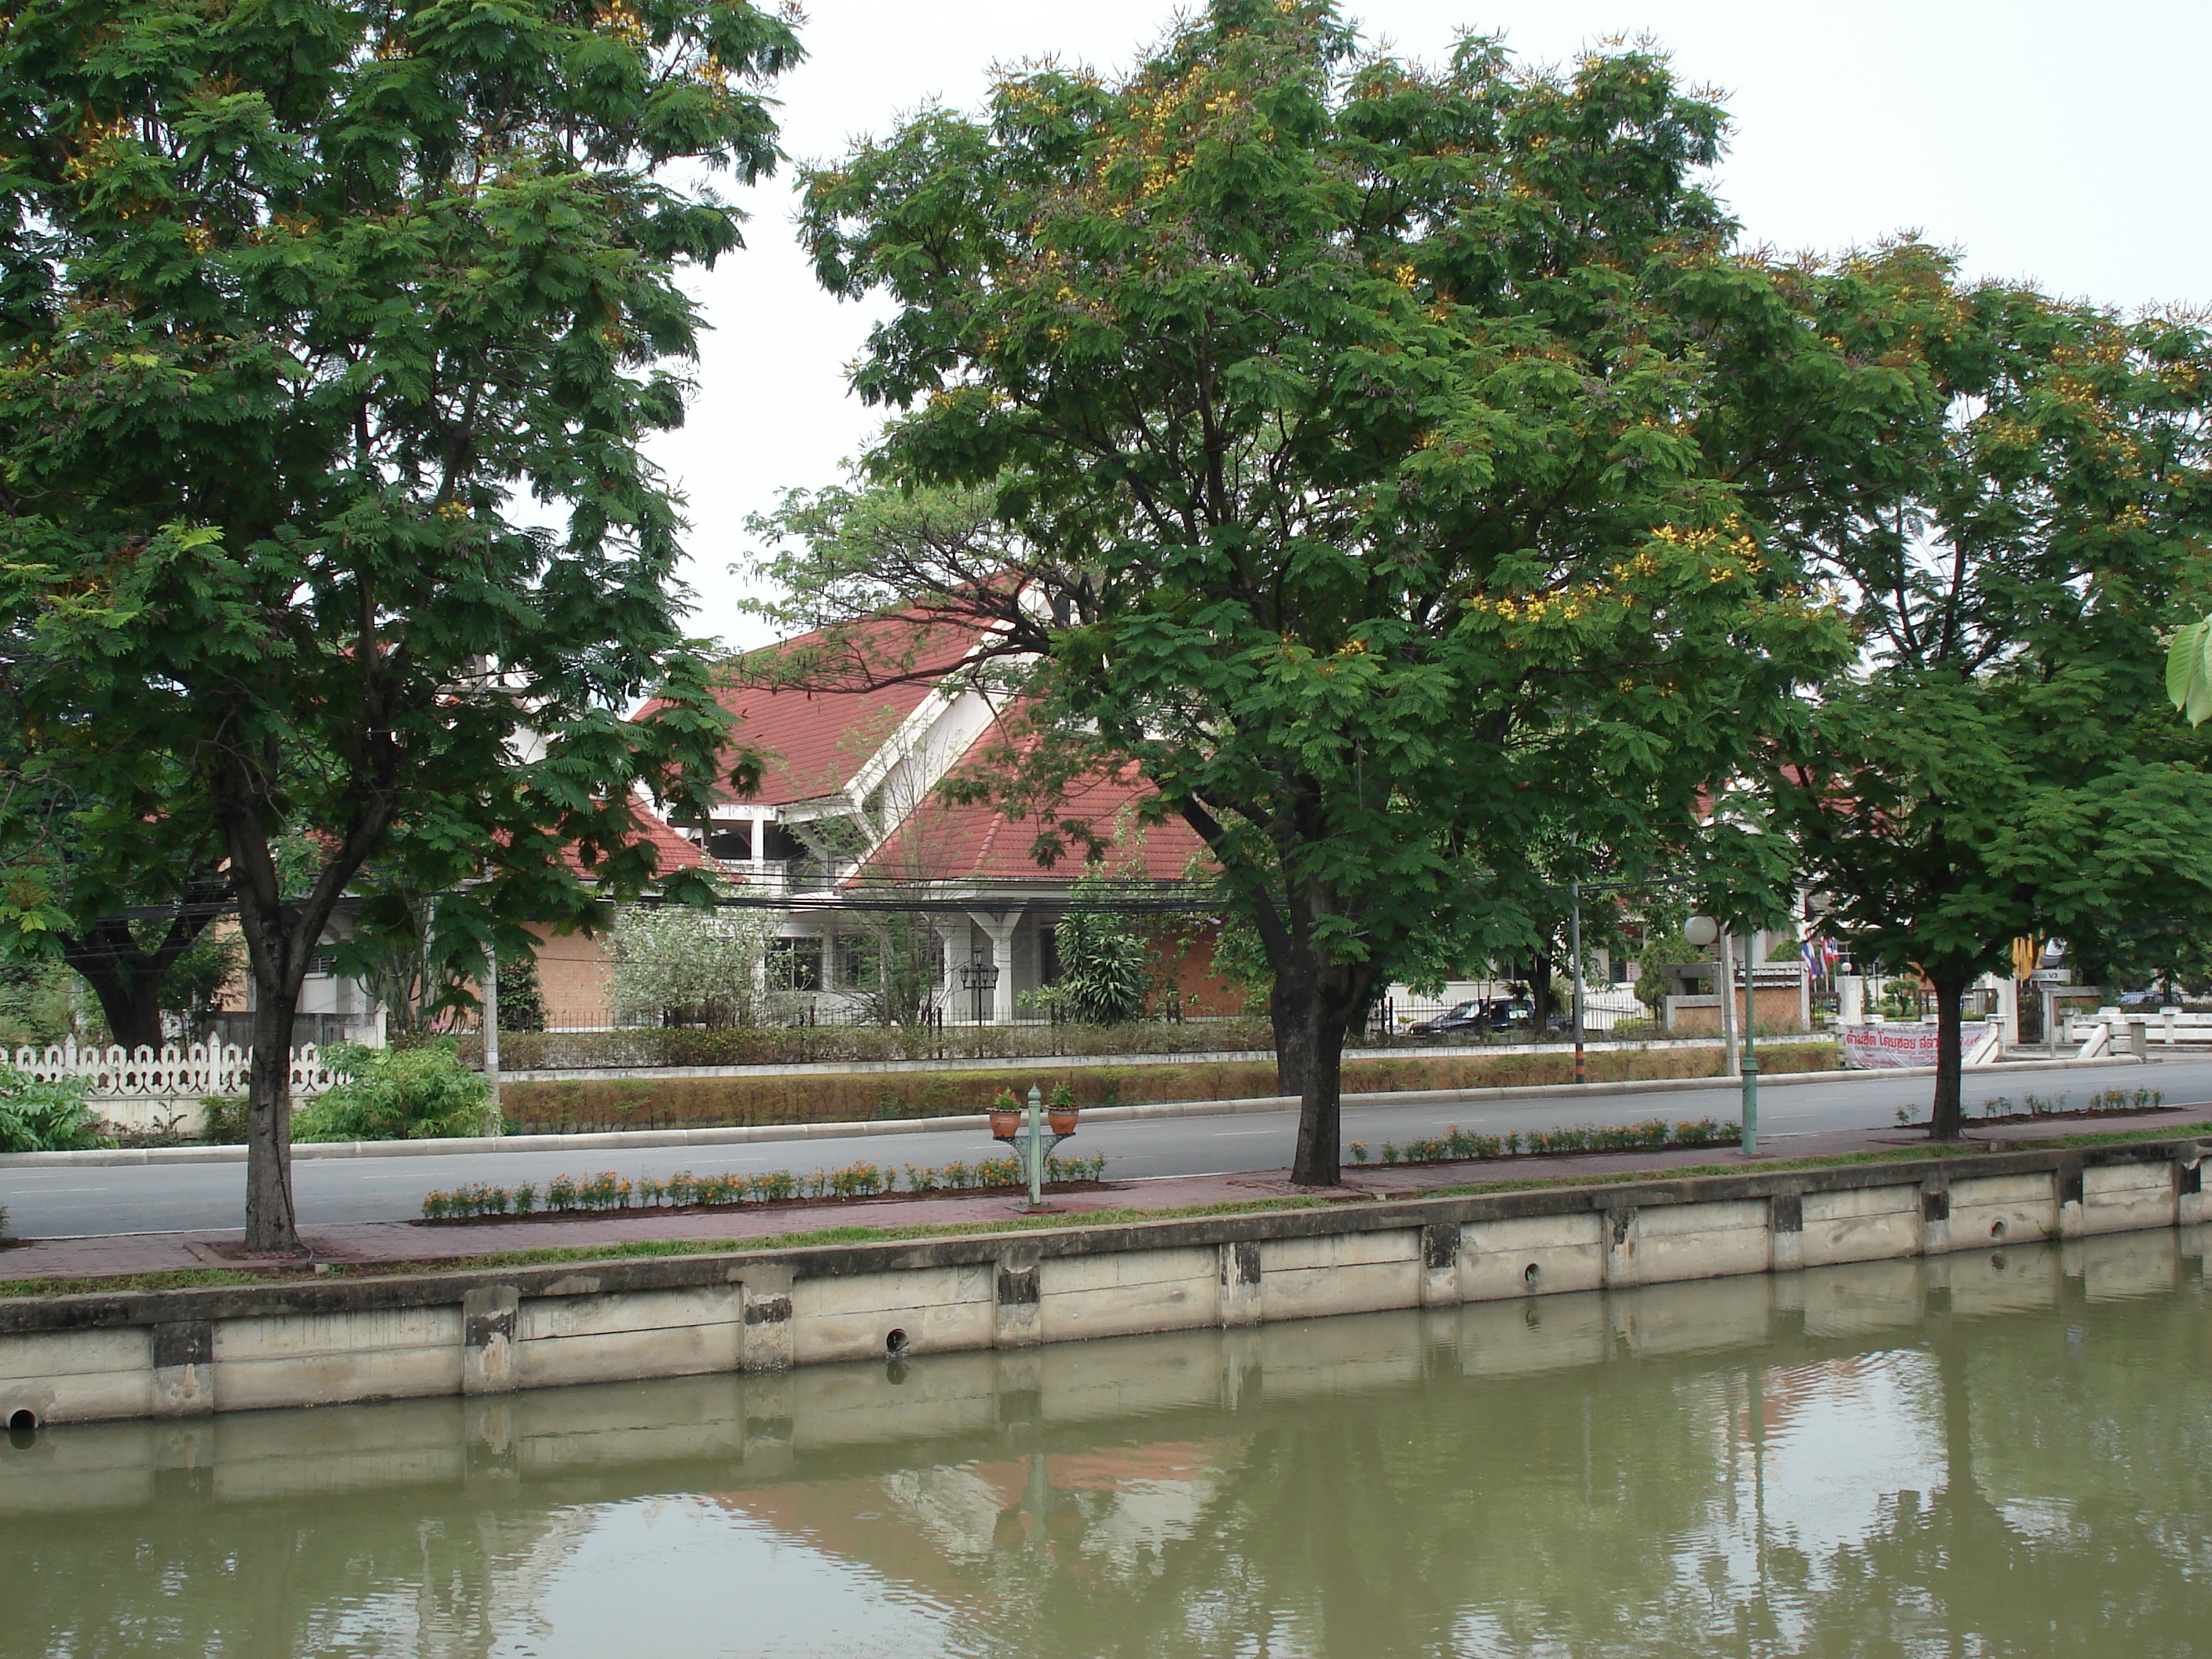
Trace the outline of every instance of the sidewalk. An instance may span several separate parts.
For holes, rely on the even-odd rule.
[[[642,1210],[557,1218],[426,1225],[404,1222],[374,1222],[303,1230],[303,1239],[319,1263],[394,1264],[549,1248],[599,1247],[645,1241],[734,1241],[844,1227],[959,1226],[1001,1221],[1021,1214],[1021,1199],[1002,1194],[981,1196],[872,1199],[692,1212]],[[1714,1148],[1583,1154],[1406,1166],[1348,1166],[1343,1186],[1325,1194],[1345,1201],[1411,1197],[1441,1188],[1492,1182],[1541,1182],[1716,1164],[1745,1167],[1861,1152],[1899,1150],[1927,1144],[1916,1130],[1879,1128],[1765,1138],[1758,1158]],[[27,1241],[0,1250],[0,1279],[88,1278],[253,1265],[236,1260],[240,1230],[201,1232],[110,1235]],[[1053,1197],[1054,1207],[1073,1218],[1100,1211],[1163,1211],[1299,1194],[1284,1170],[1146,1179]],[[2212,1125],[2212,1104],[2160,1112],[2056,1119],[1984,1127],[1969,1123],[1968,1141],[2027,1142],[2080,1133],[2170,1128],[2177,1136]]]

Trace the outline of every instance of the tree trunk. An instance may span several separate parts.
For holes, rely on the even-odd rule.
[[[64,958],[94,991],[114,1042],[130,1050],[146,1046],[158,1050],[163,1040],[160,995],[165,971],[147,972],[142,964],[114,962],[92,950],[65,949]]]
[[[1297,998],[1285,997],[1285,974],[1276,972],[1269,993],[1269,1015],[1278,1066],[1277,1094],[1304,1097],[1310,1068],[1311,1051],[1308,1030]]]
[[[1970,981],[1966,976],[1936,978],[1931,976],[1937,999],[1938,1050],[1930,1123],[1930,1139],[1957,1142],[1962,1136],[1961,1076],[1962,1071],[1960,999]]]
[[[170,969],[204,931],[212,914],[194,914],[195,903],[204,904],[209,896],[204,889],[191,890],[160,944],[149,949],[141,945],[124,917],[105,918],[81,936],[62,936],[64,959],[94,991],[115,1042],[129,1049],[147,1047],[158,1050],[163,1042],[161,995]]]
[[[1553,994],[1553,959],[1547,951],[1538,951],[1533,958],[1530,988],[1532,1040],[1541,1041],[1547,1032],[1553,1016],[1555,1000]]]
[[[1295,1032],[1288,1046],[1298,1054],[1300,1063],[1300,1120],[1291,1176],[1293,1185],[1334,1188],[1341,1179],[1341,1060],[1347,1021],[1317,988],[1303,1000]],[[1287,1045],[1279,1035],[1279,1053]]]
[[[257,1252],[297,1255],[301,1251],[294,1201],[290,1155],[289,1042],[299,993],[295,980],[289,994],[257,977],[247,1120],[246,1249]]]

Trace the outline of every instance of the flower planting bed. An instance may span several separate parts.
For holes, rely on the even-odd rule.
[[[623,1177],[611,1171],[589,1176],[555,1176],[542,1187],[526,1182],[512,1188],[478,1183],[425,1194],[422,1223],[562,1218],[623,1212],[666,1213],[770,1208],[799,1204],[905,1196],[916,1198],[982,1194],[1026,1188],[1022,1164],[1012,1157],[933,1166],[879,1166],[864,1162],[826,1170],[698,1176],[682,1170],[665,1177]],[[1047,1157],[1044,1185],[1055,1191],[1095,1188],[1103,1185],[1103,1154],[1067,1158]]]
[[[1382,1143],[1381,1163],[1384,1164],[1448,1163],[1632,1151],[1654,1151],[1727,1146],[1741,1139],[1741,1126],[1710,1119],[1671,1123],[1656,1119],[1626,1126],[1584,1126],[1494,1135],[1465,1133],[1454,1125],[1442,1137],[1415,1139],[1402,1145]],[[1370,1148],[1361,1141],[1347,1142],[1355,1164],[1370,1164]]]
[[[1992,1096],[1969,1120],[1978,1126],[2037,1122],[2057,1120],[2094,1119],[2118,1114],[2136,1115],[2183,1110],[2182,1106],[2166,1107],[2161,1090],[2114,1088],[2093,1094],[2085,1108],[2069,1108],[2070,1091],[2063,1091],[2050,1098],[2031,1091],[2017,1104],[2008,1096]],[[1896,1119],[1900,1128],[1927,1129],[1928,1121],[1911,1121],[1910,1109],[1899,1109]]]

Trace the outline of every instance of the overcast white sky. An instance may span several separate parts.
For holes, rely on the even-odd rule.
[[[2203,66],[2212,60],[2212,4],[2197,0],[1346,0],[1367,33],[1413,57],[1440,57],[1460,27],[1503,33],[1522,57],[1558,63],[1607,35],[1649,33],[1671,52],[1684,79],[1722,88],[1736,126],[1717,185],[1753,239],[1789,248],[1837,249],[1907,228],[1965,250],[1972,271],[2034,279],[2049,289],[2121,307],[2212,301],[2212,205],[2206,185]],[[696,285],[711,325],[689,425],[658,445],[657,456],[689,495],[696,631],[748,645],[764,636],[733,608],[745,585],[727,568],[747,554],[745,515],[772,507],[784,488],[829,483],[867,443],[881,418],[847,393],[842,367],[858,354],[871,314],[821,294],[796,248],[789,170],[749,197],[750,246]],[[1177,8],[1152,0],[1112,5],[1044,0],[808,0],[807,64],[780,83],[786,151],[799,161],[826,160],[927,100],[971,107],[981,96],[989,65],[1052,52],[1109,70],[1127,64]]]

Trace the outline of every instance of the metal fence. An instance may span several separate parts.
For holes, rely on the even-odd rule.
[[[1464,1030],[1450,1034],[1467,1041],[1528,1041],[1535,1035],[1527,1016],[1528,998],[1513,996],[1508,981],[1448,988],[1447,995],[1433,998],[1415,996],[1398,987],[1377,1004],[1370,1018],[1369,1030],[1374,1035],[1413,1035],[1414,1027],[1437,1021],[1468,1003],[1490,1004],[1493,1020],[1505,1027],[1497,1030]],[[1655,1021],[1658,1017],[1626,985],[1589,985],[1584,991],[1584,1029],[1589,1036],[1604,1036],[1621,1022]],[[1563,998],[1553,1013],[1555,1031],[1571,1031],[1573,1014],[1571,1000]]]

